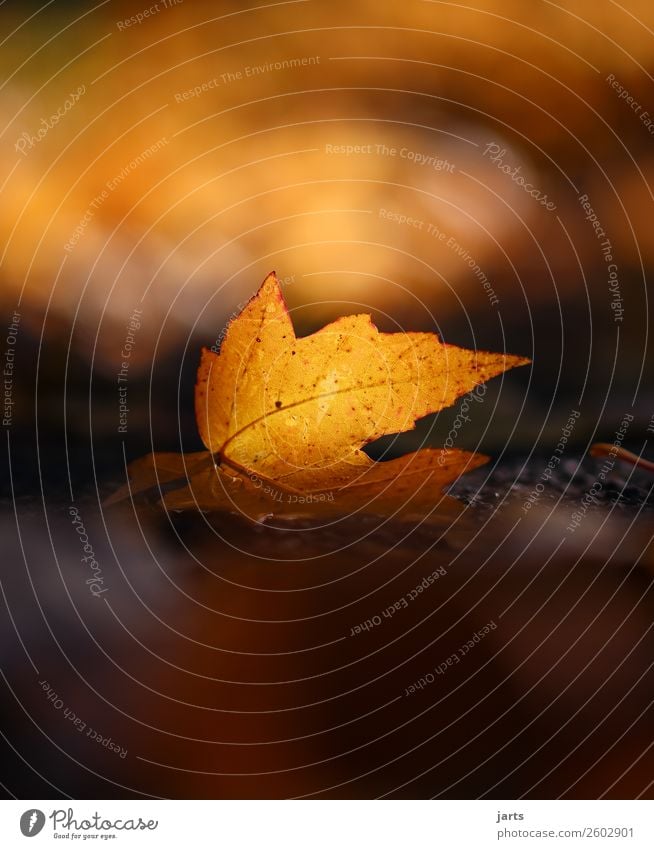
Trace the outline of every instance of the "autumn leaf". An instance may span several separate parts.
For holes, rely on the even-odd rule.
[[[442,343],[434,333],[380,333],[367,314],[342,317],[308,337],[297,338],[276,276],[272,272],[238,316],[229,325],[219,354],[203,348],[195,392],[195,410],[199,433],[208,452],[191,455],[185,465],[181,455],[149,455],[131,466],[132,493],[179,477],[188,479],[187,486],[165,495],[164,504],[171,509],[224,510],[241,513],[258,521],[272,515],[342,515],[360,510],[380,515],[428,515],[443,498],[441,489],[465,472],[488,461],[484,456],[454,449],[424,449],[387,462],[374,462],[361,448],[382,436],[412,430],[416,420],[453,404],[456,399],[506,370],[530,362],[522,357],[467,350]]]

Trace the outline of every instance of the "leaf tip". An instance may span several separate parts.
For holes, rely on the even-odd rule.
[[[265,278],[259,291],[260,292],[267,290],[272,293],[273,292],[280,297],[282,297],[282,293],[281,284],[275,270],[272,270]]]

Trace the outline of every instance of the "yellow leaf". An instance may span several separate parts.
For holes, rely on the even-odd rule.
[[[457,500],[441,494],[442,487],[451,483],[463,472],[472,470],[488,461],[484,455],[455,450],[424,449],[387,462],[373,463],[356,479],[342,486],[319,492],[297,492],[253,475],[231,474],[220,467],[206,468],[192,477],[185,487],[171,491],[164,496],[163,503],[168,509],[180,511],[195,509],[208,512],[230,512],[258,522],[274,517],[287,520],[302,519],[324,519],[361,513],[408,519],[423,520],[437,509],[438,517],[448,517],[461,511],[461,504]]]
[[[274,272],[230,325],[219,354],[203,349],[196,388],[196,417],[201,437],[209,451],[219,456],[221,464],[246,473],[253,473],[299,491],[319,491],[355,481],[375,464],[360,448],[381,436],[414,429],[416,420],[452,404],[458,397],[509,368],[529,362],[526,358],[466,350],[442,343],[434,333],[380,333],[366,314],[340,318],[309,337],[297,339]]]
[[[459,502],[442,495],[441,489],[463,473],[488,461],[484,456],[457,450],[426,449],[386,462],[374,462],[360,449],[381,436],[414,429],[416,420],[450,405],[460,396],[510,368],[530,362],[523,357],[466,350],[442,343],[434,333],[380,333],[367,314],[342,317],[306,338],[297,338],[277,279],[272,272],[238,316],[230,323],[219,354],[203,348],[195,392],[195,410],[199,433],[208,451],[192,455],[150,455],[131,465],[131,494],[176,479],[186,479],[187,485],[164,496],[164,505],[173,510],[194,509],[236,513],[258,522],[273,516],[288,518],[311,516],[321,518],[363,512],[377,515],[424,518],[435,510],[448,512]],[[125,496],[122,490],[112,500]]]

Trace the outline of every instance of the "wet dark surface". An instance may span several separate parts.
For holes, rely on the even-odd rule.
[[[459,520],[408,525],[359,516],[318,530],[294,523],[283,529],[255,527],[231,517],[165,514],[153,502],[117,505],[100,514],[95,497],[77,491],[75,501],[100,566],[104,592],[96,598],[88,590],[88,566],[80,561],[80,545],[67,514],[68,503],[20,498],[16,504],[20,542],[13,512],[3,511],[3,589],[11,614],[2,616],[2,782],[9,796],[102,798],[107,796],[242,797],[539,797],[651,796],[652,755],[649,716],[652,687],[651,495],[648,477],[621,466],[574,532],[565,530],[571,513],[594,480],[595,460],[585,460],[569,485],[570,459],[528,512],[522,508],[546,464],[514,462],[470,474],[452,489],[471,505]]]
[[[562,500],[573,504],[592,488],[598,478],[598,470],[603,464],[603,460],[583,457],[563,459],[557,469],[547,474],[549,459],[537,456],[519,458],[494,466],[484,467],[460,478],[452,488],[451,493],[467,501],[492,506],[498,498],[506,497],[519,501],[528,499],[539,483],[545,488],[537,493],[539,499],[549,503],[558,503]],[[654,507],[654,475],[618,460],[600,490],[595,493],[597,502],[606,508],[613,506],[627,510],[631,508],[636,511]]]

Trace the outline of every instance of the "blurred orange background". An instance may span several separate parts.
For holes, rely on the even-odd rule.
[[[645,0],[623,7],[580,0],[562,5],[491,0],[464,6],[446,2],[336,4],[301,0],[242,8],[236,3],[160,2],[148,7],[112,1],[93,10],[61,3],[28,16],[3,9],[8,34],[2,53],[0,205],[2,305],[8,316],[19,303],[24,327],[46,346],[41,387],[60,397],[62,372],[51,365],[59,355],[90,369],[96,380],[97,428],[102,428],[103,385],[120,369],[120,351],[133,310],[143,310],[131,361],[131,379],[147,379],[153,365],[187,386],[201,345],[213,345],[227,322],[273,267],[286,282],[286,295],[301,333],[345,312],[370,311],[383,329],[437,329],[448,341],[531,356],[535,373],[508,375],[498,428],[519,416],[525,388],[531,392],[519,431],[522,448],[537,439],[554,398],[566,410],[582,395],[596,397],[591,426],[609,430],[638,389],[652,384],[652,366],[646,361],[647,280],[654,258],[649,226],[654,149],[646,115],[652,96],[654,10]],[[579,196],[586,195],[615,252],[624,320],[615,322],[605,260]],[[642,431],[648,421],[651,395],[640,392],[637,422]],[[611,82],[611,76],[633,99],[639,113]],[[535,192],[534,198],[515,177],[520,175]]]
[[[12,334],[12,420],[6,431],[10,472],[1,529],[10,546],[2,581],[10,616],[0,620],[5,678],[1,777],[15,794],[223,796],[536,796],[651,795],[651,517],[634,526],[652,481],[635,485],[618,462],[603,502],[573,537],[563,530],[598,473],[580,462],[590,441],[611,439],[626,414],[633,415],[623,445],[642,450],[653,412],[654,360],[649,355],[649,282],[653,269],[654,7],[650,1],[520,0],[289,1],[252,4],[177,1],[58,3],[0,5],[0,307]],[[218,532],[199,513],[170,517],[153,505],[98,512],[102,497],[125,480],[125,461],[150,451],[197,450],[192,391],[201,346],[218,346],[226,326],[273,268],[278,272],[298,333],[310,333],[338,315],[368,311],[383,330],[433,330],[450,343],[526,356],[534,362],[493,381],[456,447],[489,452],[498,463],[495,478],[460,482],[459,496],[483,491],[466,524],[443,540],[431,529],[379,528],[360,515],[318,534],[244,526],[231,516],[214,517]],[[75,498],[111,589],[105,605],[89,595],[80,549],[66,511]],[[404,698],[405,689],[497,618],[498,626],[472,657],[425,694]],[[44,697],[39,675],[90,725],[130,750],[124,761],[74,732]],[[394,604],[441,565],[449,572],[409,611],[352,640],[350,629]],[[456,407],[419,422],[392,450],[444,444]],[[565,459],[544,486],[541,470],[571,420]],[[125,434],[120,430],[118,373],[125,371],[129,411]],[[529,514],[522,503],[538,484],[544,497]]]

